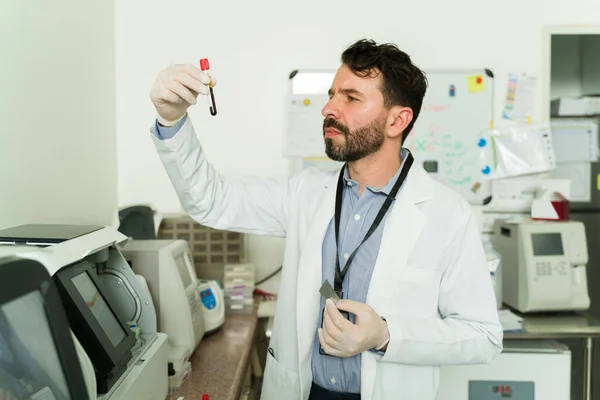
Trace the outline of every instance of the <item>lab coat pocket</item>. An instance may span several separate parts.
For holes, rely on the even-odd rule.
[[[274,355],[275,354],[271,348],[268,349],[265,368],[261,396],[261,400],[298,400],[300,396],[299,374],[286,368],[278,362]]]
[[[384,286],[381,291],[381,297],[399,314],[403,316],[418,317],[429,317],[437,315],[441,272],[434,270],[408,266],[392,279],[388,279],[384,282]]]

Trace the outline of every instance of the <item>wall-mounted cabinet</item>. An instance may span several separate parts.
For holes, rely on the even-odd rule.
[[[580,116],[589,115],[596,102],[575,104],[571,102],[583,96],[593,96],[600,95],[600,26],[585,26],[560,26],[548,27],[544,30],[542,70],[541,82],[542,86],[542,119],[550,118],[552,109],[556,110],[557,104],[556,100],[563,99],[572,103],[562,103],[568,108],[563,107],[561,116],[566,116],[564,109],[571,116]],[[585,111],[584,105],[589,106]],[[554,106],[550,105],[554,100]],[[600,114],[599,110],[594,114]]]

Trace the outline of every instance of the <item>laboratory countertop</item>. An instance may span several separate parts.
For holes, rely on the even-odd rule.
[[[504,339],[539,339],[550,338],[559,339],[593,337],[600,337],[600,320],[592,316],[586,312],[576,313],[568,313],[564,314],[560,313],[552,314],[516,314],[522,318],[523,331],[504,331]]]
[[[186,378],[182,385],[176,393],[168,396],[166,400],[177,400],[182,397],[186,400],[201,400],[204,393],[208,394],[210,400],[237,400],[241,393],[244,382],[246,371],[250,362],[251,351],[258,320],[256,308],[252,314],[228,314],[223,325],[220,330],[208,336],[204,337],[190,359],[192,366],[191,375]]]

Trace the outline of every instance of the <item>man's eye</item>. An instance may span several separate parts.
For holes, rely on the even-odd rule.
[[[351,96],[348,96],[349,101],[353,102],[351,101],[355,101],[359,100]]]

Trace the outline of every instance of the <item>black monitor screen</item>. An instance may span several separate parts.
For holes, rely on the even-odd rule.
[[[72,278],[72,282],[98,322],[104,332],[108,337],[113,346],[117,347],[127,336],[121,325],[107,304],[87,272],[83,272]]]
[[[0,307],[0,399],[12,399],[17,400],[42,399],[71,400],[65,376],[51,330],[46,315],[42,296],[39,291],[35,291],[6,303]]]
[[[110,300],[117,300],[108,296],[102,285],[103,280],[98,277],[96,263],[85,260],[61,269],[53,276],[61,295],[70,326],[94,365],[98,394],[107,394],[127,368],[127,364],[132,356],[131,350],[136,340],[133,334],[114,311],[116,306]]]
[[[562,255],[564,254],[561,233],[535,233],[531,235],[533,248],[533,252],[534,256],[551,256]]]

